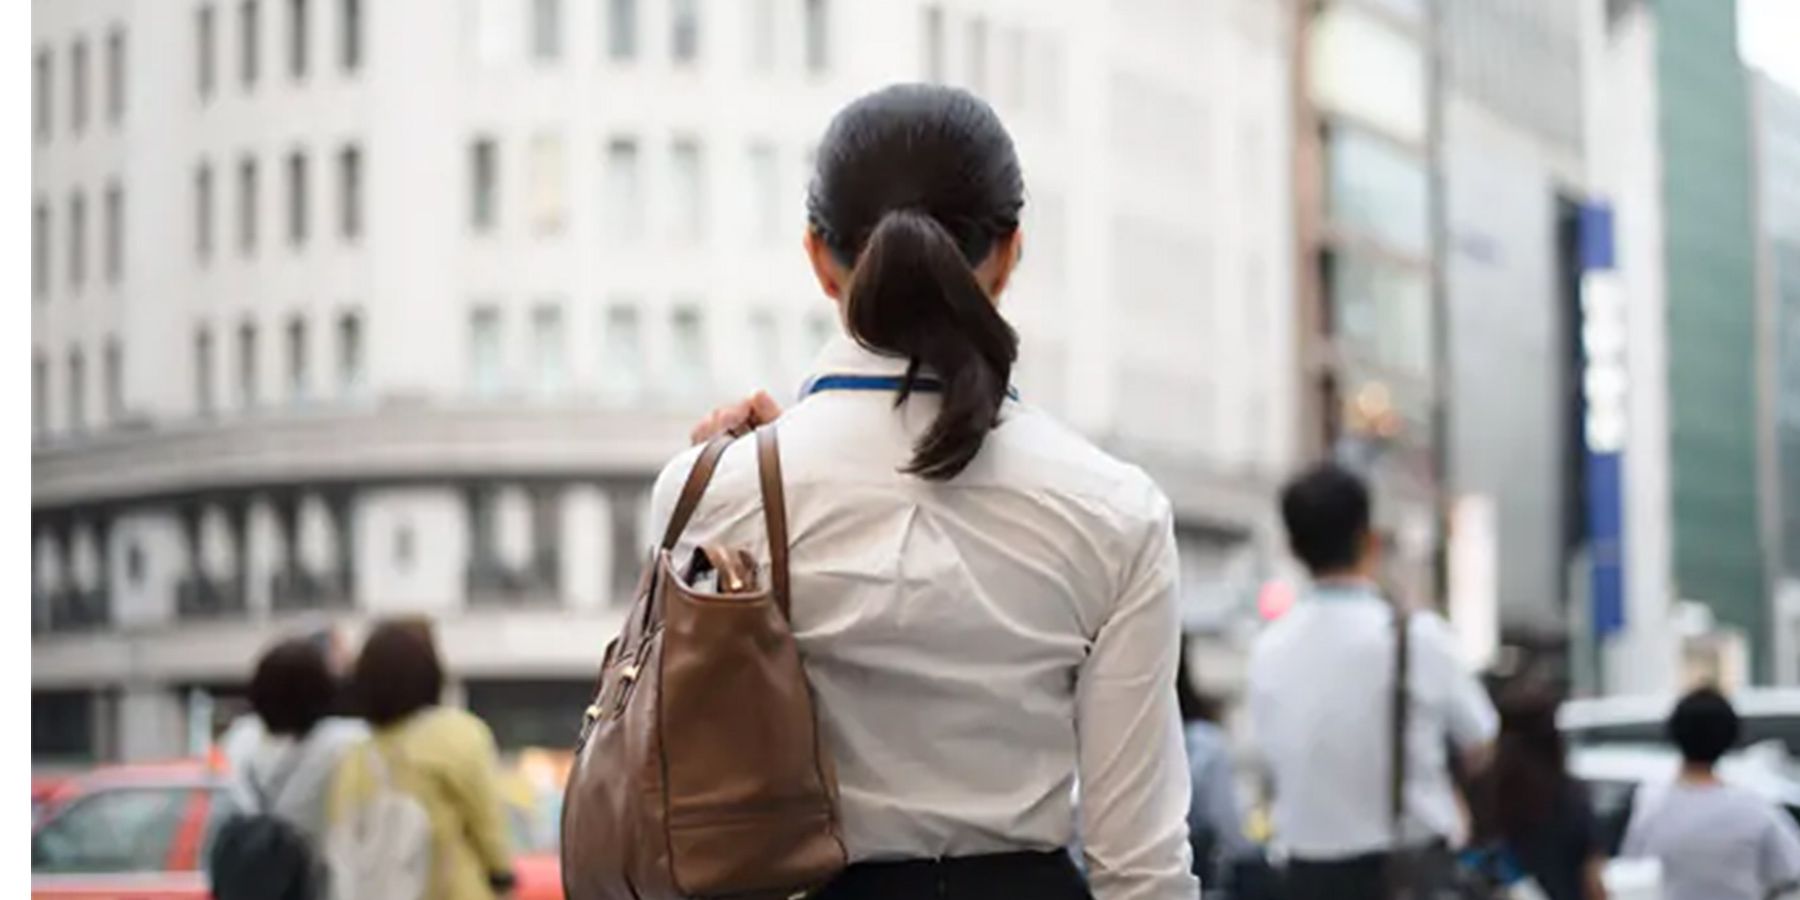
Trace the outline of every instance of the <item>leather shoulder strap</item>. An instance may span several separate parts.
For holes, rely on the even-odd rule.
[[[739,435],[727,431],[712,438],[699,455],[686,481],[669,520],[660,545],[663,550],[673,549],[698,506],[725,451]]]
[[[771,586],[775,600],[784,617],[790,616],[789,546],[784,487],[776,429],[771,425],[758,429],[758,461],[763,507],[771,560]]]
[[[1407,760],[1407,738],[1410,708],[1408,684],[1410,665],[1410,612],[1396,602],[1393,608],[1395,656],[1391,719],[1390,747],[1391,753],[1390,811],[1395,849],[1399,849],[1404,839],[1405,791]]]

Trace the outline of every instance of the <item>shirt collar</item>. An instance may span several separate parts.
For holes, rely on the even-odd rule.
[[[1328,582],[1316,582],[1312,584],[1308,593],[1309,598],[1315,601],[1327,602],[1369,600],[1380,601],[1381,597],[1377,588],[1373,583],[1357,580],[1336,580]]]
[[[823,375],[889,376],[905,375],[909,364],[907,358],[878,352],[865,347],[840,331],[829,338],[809,368],[806,379],[808,383]]]

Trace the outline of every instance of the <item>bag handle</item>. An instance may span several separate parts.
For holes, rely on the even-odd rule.
[[[743,432],[734,430],[721,433],[710,440],[700,454],[689,474],[665,530],[660,546],[665,551],[673,549],[699,505],[725,451]]]
[[[784,618],[790,618],[789,544],[783,479],[780,460],[779,443],[775,428],[771,425],[757,429],[759,473],[764,516],[771,561],[771,587],[774,600]]]
[[[1403,849],[1405,811],[1405,792],[1407,752],[1406,742],[1409,720],[1409,673],[1410,613],[1396,601],[1393,607],[1395,649],[1394,684],[1392,699],[1390,745],[1391,758],[1389,794],[1393,849],[1397,851]]]

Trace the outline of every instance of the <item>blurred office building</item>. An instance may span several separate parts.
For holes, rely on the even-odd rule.
[[[1800,95],[1765,75],[1753,75],[1753,118],[1756,128],[1756,207],[1759,219],[1760,283],[1762,287],[1761,332],[1771,360],[1767,368],[1769,431],[1766,437],[1772,444],[1776,490],[1763,494],[1768,500],[1765,516],[1772,519],[1775,552],[1771,556],[1775,593],[1773,652],[1775,680],[1784,684],[1800,684]]]
[[[205,709],[229,709],[259,648],[280,632],[412,612],[436,617],[456,698],[490,720],[505,745],[567,742],[649,542],[648,486],[700,410],[756,386],[790,389],[837,323],[802,262],[803,197],[814,147],[831,112],[853,96],[893,81],[928,79],[966,85],[991,100],[1016,133],[1028,179],[1025,264],[1005,306],[1024,334],[1021,392],[1158,476],[1176,503],[1190,621],[1222,629],[1246,610],[1278,554],[1269,495],[1297,454],[1293,332],[1287,7],[1258,0],[1043,4],[1026,0],[317,0],[41,0],[33,5],[32,528],[33,754],[41,760],[143,759],[188,751]]]
[[[1763,460],[1762,355],[1758,338],[1749,80],[1737,51],[1735,1],[1613,0],[1589,11],[1596,20],[1591,51],[1595,80],[1588,93],[1588,169],[1592,196],[1579,221],[1582,282],[1587,523],[1590,535],[1592,629],[1603,649],[1602,683],[1611,691],[1667,690],[1683,672],[1711,674],[1729,684],[1772,674],[1772,592],[1765,566],[1774,540],[1760,507],[1769,484]]]

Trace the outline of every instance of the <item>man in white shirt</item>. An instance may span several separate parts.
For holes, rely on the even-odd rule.
[[[1408,693],[1404,810],[1399,835],[1394,828],[1391,797],[1394,676],[1397,668],[1395,608],[1376,589],[1381,543],[1372,529],[1369,491],[1360,477],[1328,464],[1303,474],[1285,488],[1280,502],[1292,549],[1314,579],[1303,601],[1258,638],[1249,667],[1248,705],[1256,743],[1273,776],[1275,837],[1289,856],[1289,897],[1294,899],[1371,900],[1385,896],[1387,859],[1395,849],[1458,843],[1464,830],[1448,759],[1450,748],[1466,753],[1493,739],[1498,718],[1484,689],[1459,657],[1447,622],[1432,612],[1408,616]]]

